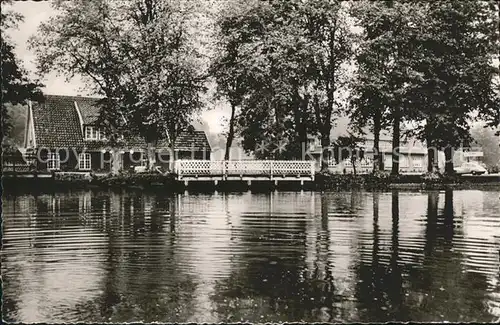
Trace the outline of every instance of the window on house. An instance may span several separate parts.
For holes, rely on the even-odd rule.
[[[85,139],[88,140],[96,140],[98,139],[96,130],[94,127],[90,126],[86,126],[85,129]]]
[[[79,156],[79,165],[78,165],[80,170],[90,170],[91,168],[91,157],[90,153],[80,153]]]
[[[59,153],[55,152],[56,153],[50,153],[48,154],[47,167],[50,170],[59,170],[60,168],[60,157]]]
[[[105,140],[106,138],[102,132],[96,127],[92,126],[86,126],[85,129],[85,139],[88,140]]]

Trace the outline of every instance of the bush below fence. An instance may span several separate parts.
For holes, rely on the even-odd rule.
[[[111,174],[103,175],[93,175],[92,179],[90,183],[91,185],[111,187],[150,187],[155,186],[170,187],[174,187],[176,184],[174,176],[170,174],[164,175],[156,173],[121,173],[115,175]]]

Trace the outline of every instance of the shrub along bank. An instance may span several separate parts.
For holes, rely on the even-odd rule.
[[[475,188],[482,186],[500,188],[500,176],[470,176],[466,177],[456,176],[445,176],[437,173],[420,175],[393,175],[383,172],[377,172],[369,174],[358,175],[350,174],[336,174],[322,173],[316,174],[314,182],[305,182],[303,187],[299,182],[279,182],[278,189],[289,190],[311,190],[328,191],[357,189],[372,190],[407,189],[425,190],[455,188]],[[80,188],[84,187],[133,188],[158,188],[169,191],[184,190],[184,183],[176,181],[174,175],[170,174],[148,173],[136,173],[124,172],[119,174],[96,175],[91,173],[82,174],[72,173],[55,173],[52,178],[32,178],[28,179],[18,178],[9,178],[3,179],[4,188],[9,189],[16,186],[24,187],[26,182],[28,186],[43,187],[57,187]],[[246,182],[230,181],[232,182],[219,182],[218,186],[211,182],[190,182],[189,187],[210,190],[234,191],[247,190]],[[252,182],[251,190],[271,190],[275,188],[273,181],[267,182]]]
[[[174,188],[177,184],[172,174],[168,174],[164,175],[156,173],[131,173],[123,172],[125,173],[101,175],[93,175],[89,185],[108,187],[151,187],[160,186],[166,188]]]
[[[317,174],[315,181],[316,189],[321,190],[336,190],[359,189],[373,190],[404,189],[408,188],[425,190],[455,188],[467,188],[476,187],[479,185],[500,187],[500,175],[487,177],[479,176],[470,176],[466,177],[458,176],[448,176],[437,173],[428,173],[421,175],[406,175],[408,174],[393,175],[383,172],[375,172],[375,173],[359,175],[347,174]]]

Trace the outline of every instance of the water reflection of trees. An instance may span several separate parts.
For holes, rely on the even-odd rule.
[[[457,197],[453,191],[427,193],[427,207],[420,220],[409,219],[403,211],[406,194],[395,192],[390,194],[376,193],[275,193],[271,196],[253,194],[244,197],[246,206],[235,210],[242,202],[225,196],[206,199],[193,197],[184,201],[157,193],[145,193],[88,191],[79,193],[44,195],[22,198],[7,202],[6,209],[10,210],[6,224],[6,244],[16,228],[29,228],[32,234],[26,244],[36,263],[28,258],[23,267],[32,272],[12,271],[14,263],[2,254],[2,270],[7,270],[6,283],[22,283],[28,273],[42,279],[60,265],[57,260],[47,268],[43,258],[51,258],[45,249],[62,250],[57,241],[67,230],[79,232],[79,240],[91,242],[97,238],[99,242],[90,248],[71,246],[73,257],[64,266],[78,271],[84,258],[101,272],[97,276],[89,276],[88,288],[99,288],[92,297],[85,297],[85,290],[74,292],[79,304],[67,306],[67,321],[74,319],[96,322],[164,321],[186,322],[195,308],[200,282],[217,279],[214,290],[210,292],[210,305],[200,311],[210,313],[217,321],[235,322],[241,320],[255,322],[305,321],[310,322],[427,320],[490,321],[487,302],[488,278],[481,273],[467,272],[464,262],[464,237],[461,217],[453,207]],[[223,206],[225,220],[233,226],[211,224],[225,231],[214,233],[219,236],[228,236],[228,248],[222,240],[203,261],[195,260],[208,250],[193,242],[192,223],[207,220],[203,212],[213,209],[207,203],[215,200]],[[211,278],[201,269],[211,257],[230,264],[230,272]],[[369,238],[357,228],[368,199],[370,213]],[[406,227],[415,227],[409,222],[425,224],[418,238],[401,236]],[[4,301],[4,306],[11,317],[22,306],[22,302],[10,297]],[[355,264],[355,268],[343,270],[338,266],[341,255],[347,255]],[[391,217],[391,228],[384,228],[384,217]],[[225,270],[223,265],[214,265],[211,271]],[[196,228],[202,232],[208,230],[206,223]],[[352,245],[358,250],[342,251]],[[346,274],[355,276],[351,284]],[[17,250],[16,259],[24,253]],[[346,286],[353,289],[353,298]],[[15,238],[17,246],[21,239]]]
[[[303,271],[305,267],[304,257],[306,256],[305,239],[306,220],[304,216],[298,217],[285,205],[274,204],[276,199],[270,195],[255,195],[252,200],[251,210],[257,211],[240,217],[238,233],[238,246],[232,248],[234,255],[232,259],[232,270],[228,278],[219,281],[215,286],[215,292],[212,298],[219,321],[231,322],[240,320],[254,322],[279,320],[284,319],[297,320],[303,317],[304,304],[308,303]],[[291,217],[286,218],[288,210]]]
[[[158,321],[181,322],[189,317],[189,312],[192,308],[193,294],[195,287],[195,282],[191,275],[182,271],[187,261],[183,260],[184,256],[176,252],[174,227],[176,218],[177,202],[174,197],[167,197],[160,195],[123,195],[111,197],[111,201],[120,202],[118,210],[114,212],[116,217],[121,220],[120,231],[109,231],[107,272],[102,295],[100,299],[100,314],[104,320],[115,322],[144,321],[145,322]],[[164,229],[166,222],[170,226]]]
[[[216,286],[216,293],[213,298],[220,321],[278,322],[289,321],[329,322],[345,319],[346,315],[347,299],[340,294],[335,286],[331,226],[330,221],[332,217],[353,218],[361,206],[362,196],[358,193],[343,193],[334,195],[328,194],[321,195],[320,212],[311,211],[304,216],[290,208],[289,218],[275,218],[271,216],[285,216],[281,210],[288,209],[286,205],[270,204],[266,215],[258,215],[259,223],[251,216],[241,222],[241,232],[238,236],[241,245],[235,253],[232,271],[229,277],[218,282]],[[282,194],[281,200],[292,202],[299,199]],[[308,199],[315,200],[313,192]],[[306,204],[314,208],[315,204]]]
[[[405,243],[401,246],[399,235],[399,227],[405,227],[404,219],[399,216],[399,193],[392,192],[392,214],[391,247],[389,257],[381,248],[379,222],[379,194],[373,193],[373,215],[372,250],[370,260],[360,258],[356,271],[357,275],[356,295],[359,305],[361,320],[378,322],[415,320],[422,321],[454,320],[459,321],[490,321],[484,302],[487,285],[485,276],[477,274],[473,276],[468,272],[464,272],[460,250],[460,240],[463,236],[461,229],[461,220],[457,220],[453,207],[453,191],[446,191],[444,195],[444,208],[439,211],[439,192],[428,192],[427,212],[425,223],[424,244],[420,260],[409,263],[401,259],[400,252]]]
[[[92,295],[87,296],[85,292],[73,291],[70,299],[76,303],[65,306],[51,306],[58,313],[45,320],[102,322],[107,321],[125,322],[130,321],[183,321],[189,317],[192,305],[195,282],[192,275],[182,271],[188,262],[185,255],[177,253],[175,245],[175,232],[165,224],[174,225],[176,207],[174,199],[158,194],[147,194],[85,191],[77,193],[55,193],[26,199],[34,203],[26,214],[30,224],[32,247],[29,251],[30,256],[35,256],[34,263],[25,263],[16,267],[29,268],[29,272],[18,269],[11,273],[13,278],[7,280],[10,284],[27,282],[22,278],[24,274],[34,273],[38,279],[52,277],[54,272],[70,270],[81,272],[83,262],[78,256],[84,258],[95,267],[101,268],[98,275],[89,275],[87,288],[95,288]],[[67,255],[68,259],[64,260],[64,265],[58,259],[48,269],[41,258],[63,257]],[[10,219],[14,227],[22,227],[18,211],[18,219]],[[12,305],[11,310],[20,308],[14,299],[6,299]],[[92,249],[85,247],[84,243],[92,244]],[[8,294],[13,298],[17,295],[13,291]],[[7,266],[12,266],[12,262],[8,261]],[[19,258],[19,250],[15,257]],[[72,284],[68,283],[70,289]]]
[[[422,267],[413,269],[409,276],[410,318],[432,321],[446,320],[455,321],[491,321],[484,303],[487,284],[487,278],[481,274],[472,274],[463,267],[464,257],[462,253],[463,237],[462,220],[455,215],[454,204],[454,193],[451,189],[444,192],[444,206],[442,210],[438,208],[439,198],[438,193],[428,193],[428,210],[425,235],[425,244]]]
[[[359,316],[361,321],[367,321],[384,322],[394,320],[407,320],[405,307],[402,302],[403,298],[402,271],[399,261],[399,193],[393,191],[391,199],[391,216],[392,220],[391,239],[391,253],[389,257],[389,261],[381,259],[386,256],[380,250],[380,236],[379,219],[380,193],[374,191],[373,196],[373,221],[372,248],[370,261],[366,261],[360,257],[356,270],[358,280],[356,284],[356,298],[359,303],[360,314]]]

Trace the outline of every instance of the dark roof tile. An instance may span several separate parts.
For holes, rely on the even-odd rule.
[[[35,130],[37,146],[49,148],[70,147],[81,147],[83,144],[83,138],[78,114],[74,106],[74,101],[70,101],[66,96],[45,96],[44,102],[40,103],[33,103],[32,107],[33,111],[33,119]]]
[[[174,145],[174,149],[183,151],[198,150],[210,150],[211,148],[206,135],[204,131],[185,131],[178,135]]]
[[[83,124],[92,124],[96,123],[98,118],[100,114],[100,107],[98,106],[99,98],[83,97],[76,97],[75,101],[76,101],[82,117]]]

